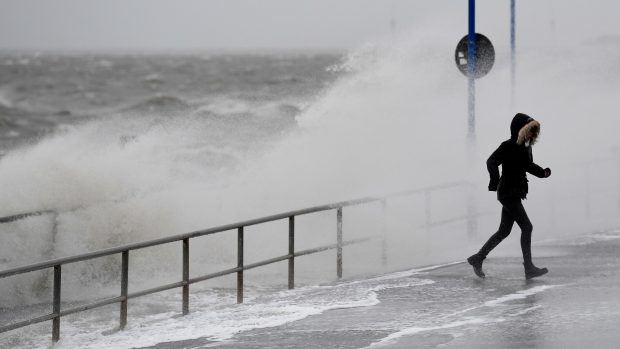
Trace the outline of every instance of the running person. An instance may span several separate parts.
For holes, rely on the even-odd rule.
[[[485,277],[482,266],[483,261],[496,246],[510,234],[515,221],[521,229],[521,246],[524,262],[525,275],[526,279],[541,276],[548,272],[547,268],[538,268],[532,263],[531,246],[531,235],[533,227],[522,204],[522,200],[526,198],[528,191],[528,181],[526,177],[526,172],[540,178],[547,178],[552,174],[549,168],[544,169],[533,162],[532,146],[536,141],[540,131],[540,123],[527,115],[518,112],[514,117],[511,123],[511,138],[503,142],[491,155],[487,161],[487,166],[490,176],[489,191],[497,191],[497,197],[502,206],[501,220],[499,228],[482,247],[479,252],[471,256],[467,260],[473,267],[475,274],[481,278]],[[501,178],[498,168],[501,164],[502,171]]]

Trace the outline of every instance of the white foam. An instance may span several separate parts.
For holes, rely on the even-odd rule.
[[[376,277],[368,279],[368,281],[385,281],[405,278],[421,274],[430,271],[434,270],[464,263],[465,262],[460,261],[455,262],[451,262],[438,264],[419,268],[413,268],[408,270],[390,273]],[[364,281],[358,281],[361,282],[366,282]]]
[[[492,322],[501,322],[506,320],[502,318],[468,317],[451,321],[432,326],[415,326],[406,328],[391,334],[372,344],[366,348],[385,346],[393,343],[401,337],[413,335],[423,332],[466,326],[467,325],[477,325]],[[484,302],[483,304],[463,309],[449,314],[439,318],[444,319],[452,317],[457,317],[468,312],[485,307],[496,307],[500,305],[514,300],[528,298],[526,297],[563,285],[541,285],[507,295],[502,296],[496,299]],[[519,311],[508,316],[514,317],[522,315],[540,308],[542,305],[536,305]]]
[[[435,326],[421,327],[410,327],[397,332],[391,334],[377,342],[376,342],[365,348],[371,348],[385,346],[394,343],[398,339],[405,336],[409,336],[424,332],[436,330],[446,329],[459,327],[469,325],[476,325],[485,323],[490,321],[483,318],[469,318],[471,319],[460,320],[439,325]]]
[[[235,334],[254,329],[277,326],[335,309],[373,306],[379,303],[377,292],[388,289],[421,286],[432,284],[432,280],[409,277],[386,280],[359,280],[323,286],[312,286],[266,294],[256,293],[256,290],[248,290],[244,304],[235,305],[232,294],[222,297],[209,293],[192,295],[191,303],[192,311],[187,317],[174,317],[175,313],[169,312],[130,318],[127,328],[123,331],[105,335],[101,333],[117,326],[116,316],[104,321],[93,321],[93,316],[84,315],[77,320],[63,320],[61,340],[55,348],[126,348],[147,346],[168,341],[177,341],[204,337],[214,341],[230,340]],[[37,335],[17,346],[21,348],[47,348],[49,344],[49,333]],[[148,304],[141,305],[135,301],[130,304],[130,316],[133,308],[147,308]],[[178,302],[178,296],[168,300],[161,295],[156,301],[163,302]],[[31,331],[25,328],[24,333]]]
[[[508,316],[513,317],[517,317],[528,313],[542,308],[542,305],[538,304],[538,305],[533,306],[519,311],[513,314],[509,314]]]
[[[514,300],[527,298],[527,297],[547,290],[552,288],[561,286],[563,285],[541,285],[543,286],[538,286],[525,290],[518,291],[514,293],[507,295],[502,296],[496,299],[490,300],[483,303],[483,304],[470,307],[460,310],[456,311],[445,316],[442,318],[447,318],[456,316],[467,313],[474,310],[479,309],[483,307],[494,307]]]
[[[537,286],[524,290],[518,291],[515,293],[503,296],[496,299],[485,302],[484,306],[492,307],[500,305],[514,300],[523,299],[527,298],[527,297],[556,287],[560,287],[562,285],[540,285],[542,286]]]

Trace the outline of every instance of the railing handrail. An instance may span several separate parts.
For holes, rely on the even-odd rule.
[[[279,220],[295,216],[299,216],[324,211],[379,201],[392,197],[413,195],[413,194],[437,190],[466,185],[471,185],[471,183],[466,181],[456,181],[443,184],[392,193],[380,196],[367,197],[343,201],[296,210],[286,212],[219,226],[187,233],[181,234],[104,249],[88,253],[65,257],[32,264],[16,268],[0,271],[0,279],[10,276],[34,271],[49,268],[58,265],[67,264],[111,255],[126,251],[134,250],[180,241],[186,239],[209,235],[221,232]],[[55,212],[50,210],[37,212]]]
[[[52,214],[56,212],[55,210],[39,210],[41,211],[36,211],[30,212],[11,215],[10,216],[0,217],[0,224],[10,223],[30,217],[35,216],[39,216],[45,214]]]
[[[288,260],[288,289],[294,288],[295,257],[336,249],[336,260],[337,278],[343,278],[343,246],[360,243],[377,238],[382,239],[381,258],[385,266],[387,259],[386,226],[385,226],[387,198],[424,193],[427,211],[426,220],[430,224],[430,197],[432,192],[436,190],[472,185],[468,182],[460,181],[411,190],[398,192],[381,196],[361,198],[301,209],[177,235],[110,248],[83,254],[41,262],[0,272],[0,278],[49,268],[53,268],[53,291],[52,312],[53,313],[0,327],[0,333],[48,320],[52,320],[52,342],[57,342],[60,338],[60,320],[63,316],[114,303],[120,303],[120,330],[124,329],[127,323],[128,299],[176,288],[182,288],[182,315],[189,314],[189,288],[191,284],[233,273],[237,273],[237,303],[243,303],[243,272],[247,270],[270,264]],[[87,305],[69,309],[61,309],[62,265],[107,256],[121,254],[121,295],[117,297],[101,300]],[[128,293],[129,275],[129,251],[175,242],[182,242],[182,280],[153,288],[132,293]],[[228,231],[237,230],[237,267],[210,274],[190,278],[189,246],[192,238]],[[284,219],[288,219],[288,254],[249,264],[244,264],[244,231],[246,227]],[[336,243],[300,251],[295,251],[295,217],[328,210],[336,210]],[[381,237],[368,237],[345,241],[343,237],[343,208],[373,202],[381,202],[384,222]],[[31,213],[9,216],[13,221],[48,211],[40,211]],[[57,221],[59,212],[51,211]],[[56,233],[56,224],[52,232]]]

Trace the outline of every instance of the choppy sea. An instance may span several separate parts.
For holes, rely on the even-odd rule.
[[[228,144],[225,139],[236,136],[268,138],[295,126],[295,116],[319,90],[335,78],[337,74],[326,69],[340,60],[338,54],[284,54],[278,55],[258,54],[132,55],[24,53],[0,53],[0,152],[29,143],[58,131],[67,126],[93,119],[103,119],[121,116],[127,119],[145,116],[164,119],[179,118],[199,118],[205,126],[205,139],[210,146],[220,148]],[[119,134],[119,142],[125,142],[137,136],[128,130],[123,134]]]

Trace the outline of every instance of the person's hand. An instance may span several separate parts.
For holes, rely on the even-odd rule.
[[[497,191],[498,183],[494,182],[490,182],[488,186],[488,190],[491,191]]]
[[[544,177],[546,178],[551,176],[551,172],[550,168],[545,168],[544,171]]]

